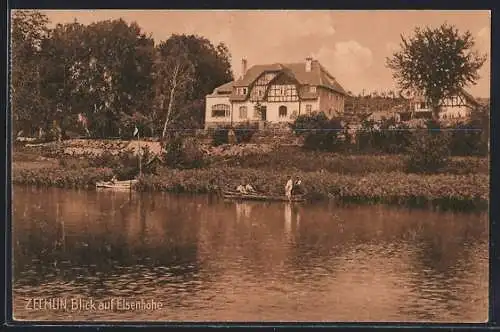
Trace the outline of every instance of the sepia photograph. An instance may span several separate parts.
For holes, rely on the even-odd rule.
[[[489,295],[489,238],[491,11],[485,10],[20,10],[10,11],[10,80],[12,163],[12,313],[14,322],[352,322],[479,323],[488,321]]]

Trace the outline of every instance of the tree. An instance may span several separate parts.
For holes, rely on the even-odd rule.
[[[121,131],[118,125],[122,112],[129,115],[139,112],[144,113],[151,108],[151,102],[153,98],[152,75],[154,56],[154,42],[152,38],[145,35],[136,23],[127,24],[123,19],[109,21],[102,21],[89,25],[86,29],[85,38],[82,42],[90,51],[83,72],[85,76],[79,79],[86,81],[86,111],[90,113],[91,123],[91,131],[100,136],[118,135]]]
[[[170,122],[174,116],[174,113],[181,99],[186,100],[193,89],[194,73],[194,67],[187,55],[187,48],[182,40],[177,40],[171,39],[160,44],[157,49],[158,51],[155,67],[155,79],[156,95],[160,111],[164,111],[165,101],[169,102],[164,117],[162,135],[163,140],[166,137],[167,129]]]
[[[156,118],[161,117],[163,124],[165,119],[164,115],[167,111],[163,109],[170,102],[168,82],[172,78],[168,78],[169,73],[164,70],[172,66],[173,62],[186,64],[188,76],[189,85],[185,86],[188,90],[184,91],[177,86],[170,117],[168,125],[174,127],[194,128],[202,127],[205,109],[205,96],[213,91],[216,87],[233,80],[230,62],[231,58],[228,48],[222,43],[215,46],[206,38],[194,35],[179,35],[175,34],[157,47],[158,59],[156,74]]]
[[[434,29],[427,27],[423,29],[417,27],[412,37],[407,38],[401,36],[401,49],[393,54],[391,58],[386,59],[388,68],[393,69],[393,76],[400,88],[405,89],[415,89],[422,92],[431,106],[434,118],[438,120],[439,112],[439,105],[442,100],[457,93],[463,88],[476,82],[479,77],[478,71],[486,60],[486,55],[482,55],[473,49],[475,43],[471,33],[467,31],[462,34],[454,27],[445,23],[438,28]]]
[[[58,24],[50,33],[49,38],[45,39],[41,46],[40,52],[42,65],[40,70],[41,80],[41,93],[47,101],[46,113],[47,121],[56,121],[58,127],[60,127],[64,137],[66,129],[75,129],[77,126],[77,114],[83,106],[81,105],[85,98],[87,81],[84,73],[89,51],[86,44],[82,43],[85,35],[85,26],[76,22],[64,25]]]
[[[11,99],[13,115],[13,128],[14,132],[21,130],[32,132],[35,127],[49,125],[44,113],[46,102],[40,92],[40,70],[41,66],[40,59],[40,55],[41,45],[48,36],[49,30],[47,26],[49,22],[48,18],[37,10],[14,10],[12,17],[11,46]]]

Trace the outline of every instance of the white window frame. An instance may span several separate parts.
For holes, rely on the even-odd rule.
[[[212,118],[225,118],[230,116],[230,106],[226,104],[216,104],[212,106],[211,110],[211,114]],[[214,111],[224,111],[224,116],[220,115],[214,115]]]
[[[284,105],[280,105],[278,108],[278,117],[281,118],[287,118],[288,116],[288,108]],[[283,114],[282,116],[281,111],[284,107],[285,112],[284,116]]]

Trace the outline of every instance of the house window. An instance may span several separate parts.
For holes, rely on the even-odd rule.
[[[316,93],[316,87],[314,86],[310,86],[309,89],[310,92],[312,93]]]
[[[246,95],[247,93],[247,88],[237,88],[237,90],[236,90],[238,95]]]
[[[312,110],[312,105],[308,104],[306,106],[306,112],[307,114],[311,114]]]
[[[259,118],[260,116],[260,111],[258,107],[256,105],[254,108],[254,112],[253,117],[255,118]]]
[[[245,106],[240,106],[239,111],[239,115],[240,119],[246,119],[247,117],[247,107]]]
[[[217,104],[212,106],[212,117],[228,117],[230,113],[230,106],[226,104]]]
[[[426,103],[425,102],[421,102],[420,105],[420,109],[425,109],[426,107]]]
[[[279,107],[279,117],[286,117],[287,115],[287,107],[283,105]]]

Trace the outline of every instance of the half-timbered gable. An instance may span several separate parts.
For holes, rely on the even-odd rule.
[[[278,75],[275,79],[270,82],[269,87],[266,94],[266,102],[297,102],[299,99],[298,90],[300,87],[300,83],[294,77],[287,73],[283,72]]]
[[[439,104],[440,109],[439,114],[440,119],[447,120],[463,120],[470,117],[472,111],[479,105],[475,98],[462,88],[459,92],[447,98],[444,98]],[[410,100],[410,108],[416,118],[431,118],[432,114],[431,107],[422,94],[417,94],[414,98]]]
[[[270,84],[270,82],[274,80],[281,72],[264,72],[252,85],[250,95],[250,99],[252,102],[263,101]]]

